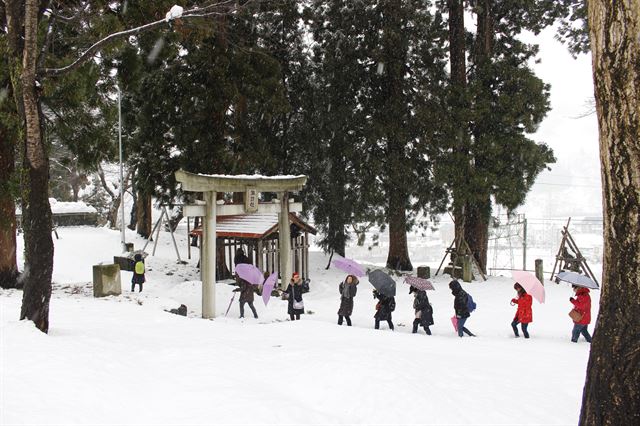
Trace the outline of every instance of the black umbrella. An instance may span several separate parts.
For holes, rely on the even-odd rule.
[[[394,280],[387,274],[381,270],[373,270],[368,276],[369,281],[378,292],[384,295],[389,296],[396,296],[396,284]]]

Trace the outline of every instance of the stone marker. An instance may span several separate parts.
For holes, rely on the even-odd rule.
[[[420,278],[426,279],[430,278],[430,267],[428,266],[419,266],[417,269],[417,276]]]
[[[94,297],[102,297],[121,294],[121,287],[120,266],[117,264],[100,264],[98,265],[93,265],[93,289]]]
[[[465,255],[464,257],[463,255],[462,270],[462,278],[464,282],[472,282],[474,278],[472,270],[472,263],[471,258],[469,255]]]
[[[535,274],[538,280],[544,285],[543,264],[543,260],[541,259],[536,259],[535,262]]]

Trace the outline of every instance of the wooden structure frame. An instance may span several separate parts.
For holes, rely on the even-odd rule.
[[[273,176],[241,175],[237,176],[221,175],[200,175],[178,170],[175,174],[176,180],[182,184],[183,191],[203,192],[204,204],[188,205],[183,207],[183,215],[188,216],[203,216],[203,239],[201,253],[202,298],[202,318],[215,318],[216,251],[217,235],[216,228],[217,216],[224,216],[248,213],[278,213],[280,239],[278,240],[280,253],[289,253],[291,244],[290,233],[289,212],[301,211],[302,207],[300,203],[289,203],[289,193],[302,190],[308,178],[304,175],[294,176]],[[225,192],[229,193],[240,192],[245,194],[245,205],[218,205],[217,192]],[[290,256],[279,256],[279,268],[280,276],[288,277],[292,274]],[[268,205],[258,205],[259,192],[275,192],[278,197],[278,203],[272,203]]]
[[[218,218],[217,239],[218,247],[223,246],[225,255],[221,262],[219,258],[216,270],[216,279],[223,279],[230,278],[234,272],[234,258],[238,248],[242,248],[253,264],[263,271],[271,273],[278,271],[280,251],[279,246],[279,226],[277,214],[271,215],[248,215],[222,216]],[[289,222],[297,235],[291,238],[292,242],[290,254],[293,270],[298,271],[303,279],[309,278],[309,252],[310,240],[309,234],[315,235],[317,231],[293,213],[289,213]],[[198,227],[192,230],[188,230],[190,236],[202,237],[202,228]],[[250,220],[261,216],[263,220],[255,221]],[[220,270],[222,261],[225,267]]]
[[[556,273],[556,268],[558,271],[565,269],[574,270],[569,266],[577,266],[580,271],[573,271],[581,273],[585,272],[599,287],[599,284],[595,276],[591,270],[586,260],[580,251],[575,241],[571,235],[568,228],[572,218],[570,216],[567,223],[561,231],[563,237],[556,257],[556,261],[550,277],[552,281]],[[575,256],[568,256],[568,252],[567,247],[575,253]]]

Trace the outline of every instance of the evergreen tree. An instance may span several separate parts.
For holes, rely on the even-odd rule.
[[[455,13],[456,22],[450,22],[450,43],[460,51],[469,53],[470,65],[466,70],[467,81],[458,80],[452,87],[451,117],[457,122],[464,117],[463,126],[451,130],[451,149],[458,154],[444,159],[441,171],[454,196],[454,215],[456,222],[456,245],[460,244],[463,236],[482,269],[486,268],[489,220],[493,202],[503,205],[512,210],[522,204],[537,175],[555,160],[551,151],[545,144],[537,144],[525,135],[534,132],[548,111],[549,88],[530,69],[527,62],[537,54],[537,46],[524,44],[516,38],[525,30],[538,32],[557,18],[558,10],[551,1],[516,2],[509,0],[483,0],[471,2],[469,10],[476,19],[477,34],[468,35],[461,30],[464,26],[464,14]],[[448,6],[460,11],[463,3],[451,0]],[[459,252],[465,249],[457,246]]]

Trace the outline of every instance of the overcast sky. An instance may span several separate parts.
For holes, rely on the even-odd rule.
[[[593,87],[590,55],[582,55],[575,59],[569,54],[566,47],[554,39],[554,29],[548,29],[536,38],[540,46],[539,63],[534,66],[537,75],[551,85],[551,110],[537,132],[532,137],[537,141],[545,141],[553,150],[558,161],[551,166],[552,170],[542,172],[527,199],[525,206],[519,210],[530,217],[569,216],[601,216],[602,212],[597,119],[595,113],[579,119],[583,114],[592,109]]]

